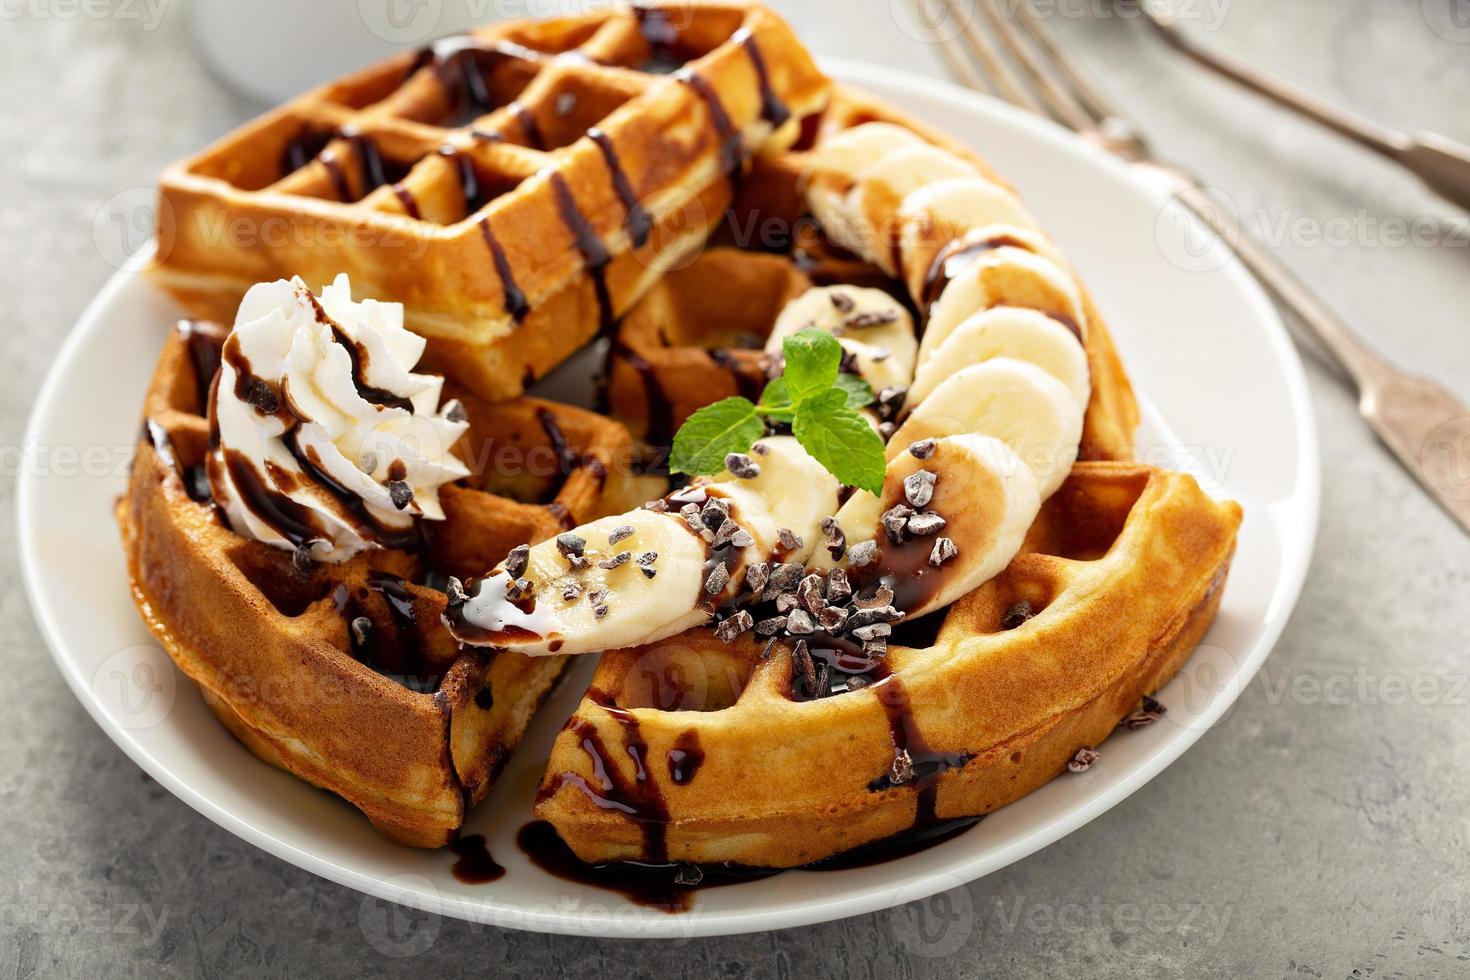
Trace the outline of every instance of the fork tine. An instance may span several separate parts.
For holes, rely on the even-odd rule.
[[[1045,110],[1017,76],[993,43],[975,23],[973,15],[954,0],[934,0],[934,4],[952,17],[962,18],[960,36],[952,35],[940,29],[944,17],[929,18],[925,0],[913,0],[920,22],[939,45],[952,70],[972,86],[991,93],[1028,111],[1045,115]]]
[[[1101,87],[1076,57],[1062,44],[1055,31],[1033,8],[1030,0],[1021,0],[1016,5],[1018,21],[1064,79],[1077,99],[1093,117],[1099,121],[1124,118],[1122,113],[1103,93]]]
[[[1075,130],[1084,131],[1095,128],[1099,120],[1078,99],[1065,79],[1058,79],[1058,72],[1047,59],[1037,54],[1038,46],[1016,24],[1014,18],[1018,13],[1032,22],[1038,21],[1027,0],[979,0],[978,5],[997,36],[1016,63],[1022,68],[1045,101],[1050,114]]]

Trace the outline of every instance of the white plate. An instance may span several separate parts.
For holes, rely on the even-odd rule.
[[[46,381],[29,429],[18,507],[21,558],[35,615],[68,684],[108,735],[155,779],[212,821],[293,864],[372,895],[448,915],[523,929],[617,936],[713,935],[789,927],[863,913],[928,896],[1001,868],[1078,828],[1144,785],[1221,717],[1263,662],[1294,606],[1312,551],[1319,501],[1317,440],[1301,366],[1273,308],[1237,265],[1223,260],[1160,191],[1141,185],[1125,167],[1050,125],[942,83],[867,67],[843,64],[835,73],[970,141],[1013,180],[1080,269],[1107,318],[1146,408],[1142,441],[1147,461],[1191,467],[1210,491],[1240,500],[1246,513],[1229,587],[1206,642],[1160,697],[1169,710],[1163,723],[1109,739],[1100,763],[1083,776],[1064,776],[940,846],[883,865],[837,872],[799,872],[699,893],[694,911],[674,916],[630,905],[611,892],[568,884],[534,869],[513,844],[552,738],[575,703],[590,664],[562,686],[540,715],[491,799],[477,810],[467,829],[484,834],[508,874],[493,885],[461,885],[451,874],[452,854],[400,848],[385,841],[348,805],[256,760],[227,734],[154,643],[134,611],[110,507],[123,488],[145,387],[159,347],[179,311],[131,271],[117,274],[82,316]]]

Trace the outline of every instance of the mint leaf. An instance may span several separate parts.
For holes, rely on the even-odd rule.
[[[875,396],[869,383],[860,377],[852,374],[840,373],[835,380],[835,387],[844,391],[847,395],[846,404],[848,408],[854,409],[861,408],[874,402]]]
[[[786,381],[784,377],[777,377],[768,383],[762,393],[756,409],[759,413],[775,421],[789,423],[793,418],[795,407],[792,403]]]
[[[723,469],[726,455],[733,452],[745,453],[765,431],[764,423],[756,414],[754,405],[743,397],[730,397],[704,407],[689,416],[674,437],[669,464],[671,472],[699,475],[715,474]]]
[[[806,398],[830,389],[836,381],[843,350],[835,338],[823,331],[808,328],[783,339],[783,350],[785,361],[784,376],[792,404],[798,405]]]
[[[843,484],[860,488],[876,494],[881,493],[886,463],[883,442],[864,417],[846,405],[847,393],[840,389],[833,388],[800,402],[793,425],[793,433],[801,445]]]

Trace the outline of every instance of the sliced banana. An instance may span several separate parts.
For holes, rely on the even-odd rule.
[[[504,563],[472,586],[463,605],[452,604],[445,618],[452,634],[464,643],[510,649],[533,655],[586,652],[616,648],[676,634],[709,618],[698,608],[709,547],[678,514],[640,510],[601,519],[569,532],[584,543],[581,556],[564,553],[566,535],[531,547],[524,570],[513,576]],[[518,594],[517,582],[529,582],[528,595]],[[643,571],[645,565],[655,572],[651,578]]]
[[[880,578],[895,591],[894,605],[912,619],[950,604],[1002,571],[1018,552],[1042,504],[1036,477],[1009,446],[996,438],[971,433],[939,439],[922,461],[906,451],[895,458],[887,467],[882,495],[864,506],[877,511],[879,549],[874,563],[861,571],[862,578]],[[930,478],[931,498],[920,508],[911,507],[904,482],[922,471]],[[897,506],[900,517],[883,520]]]
[[[767,351],[779,352],[785,338],[803,329],[813,328],[831,333],[855,360],[855,371],[877,391],[889,386],[905,386],[913,375],[917,346],[912,318],[907,309],[889,294],[878,289],[843,286],[812,288],[786,305],[778,317],[766,346]]]
[[[838,242],[891,275],[899,275],[901,271],[896,264],[894,247],[899,235],[899,209],[907,196],[925,186],[949,179],[979,176],[972,164],[949,152],[928,144],[901,147],[887,154],[861,171],[844,204],[847,212],[846,231],[852,240]]]
[[[1060,263],[1061,256],[1041,232],[1035,220],[1014,193],[1000,184],[982,177],[962,177],[936,182],[917,189],[904,198],[897,212],[903,268],[902,273],[911,295],[919,296],[936,254],[948,243],[975,229],[995,226],[1035,235],[1040,248]]]
[[[888,460],[892,460],[914,443],[927,439],[971,433],[993,436],[1007,444],[1035,474],[1042,499],[1049,497],[1063,482],[1075,461],[1082,428],[1083,411],[1068,387],[1036,365],[1009,357],[1000,357],[960,369],[941,382],[905,420],[888,443]]]
[[[819,538],[820,522],[836,510],[838,482],[791,437],[771,437],[756,443],[743,478],[727,471],[709,481],[668,495],[668,511],[639,510],[597,520],[530,548],[522,566],[511,558],[470,588],[463,601],[452,601],[445,620],[454,636],[463,643],[515,650],[529,655],[580,654],[655,642],[709,621],[718,602],[738,593],[746,566],[776,556],[782,561],[804,562]],[[696,531],[680,511],[686,505],[702,506],[708,498],[716,498],[749,539]],[[723,562],[727,580],[712,579],[717,546],[729,548],[730,560]],[[799,548],[783,546],[784,529],[803,539]]]
[[[849,213],[845,201],[858,176],[864,169],[890,152],[903,147],[923,144],[922,139],[910,130],[893,124],[874,122],[853,127],[825,139],[811,155],[804,173],[805,195],[814,216],[832,241],[842,244],[852,236],[847,229]]]
[[[1071,276],[1050,260],[1027,249],[1004,245],[982,252],[954,273],[931,307],[918,357],[921,366],[959,324],[977,312],[1000,306],[1012,306],[1038,310],[1077,328],[1080,340],[1086,337],[1086,318],[1080,294]]]
[[[1068,328],[1038,311],[1014,307],[997,307],[973,315],[956,326],[931,353],[917,372],[907,394],[906,406],[911,411],[928,397],[940,383],[962,368],[1000,357],[1012,357],[1035,364],[1063,383],[1084,413],[1090,397],[1089,368],[1085,350]]]

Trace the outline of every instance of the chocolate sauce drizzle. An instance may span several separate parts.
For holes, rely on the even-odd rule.
[[[653,865],[667,863],[666,829],[669,819],[668,807],[656,782],[650,779],[646,763],[648,748],[642,737],[637,719],[630,711],[617,706],[608,694],[594,688],[587,691],[587,698],[602,707],[620,728],[622,746],[617,756],[610,750],[597,726],[584,718],[572,718],[568,727],[591,762],[596,786],[577,773],[559,773],[540,793],[549,797],[563,786],[574,787],[600,809],[618,812],[639,826],[643,839],[642,852]],[[618,755],[627,755],[633,762],[633,774],[631,780],[619,765]]]
[[[492,258],[493,263],[502,285],[504,309],[518,325],[523,322],[531,309],[525,294],[516,283],[504,250],[491,231],[488,216],[479,222],[480,231]]]
[[[643,38],[649,49],[649,56],[638,66],[638,70],[653,74],[668,74],[682,66],[685,60],[677,52],[678,33],[669,19],[669,12],[665,9],[634,3],[632,10]]]
[[[918,305],[925,315],[915,323],[926,322],[928,313],[950,282],[978,262],[985,253],[1004,247],[1013,247],[1035,253],[1031,245],[1017,237],[1005,234],[999,234],[980,239],[957,239],[944,246],[935,257],[928,270],[921,290]],[[1085,343],[1080,326],[1072,316],[1062,310],[1040,309],[1038,311],[1062,324],[1078,339],[1079,343]]]
[[[218,322],[185,319],[178,322],[176,329],[185,342],[194,372],[201,415],[205,410],[208,404],[211,385],[220,367],[224,342],[230,331]]]
[[[562,222],[573,236],[575,245],[593,282],[600,313],[600,332],[609,332],[613,323],[613,309],[606,278],[606,268],[611,259],[610,253],[592,225],[578,207],[564,176],[553,170],[548,177]]]
[[[533,149],[544,152],[547,148],[547,143],[533,114],[524,104],[517,100],[510,103],[507,109],[517,121],[520,126],[529,146]]]
[[[790,119],[791,113],[789,109],[778,97],[770,79],[764,58],[754,37],[748,28],[743,28],[731,38],[743,46],[757,75],[761,99],[761,117],[774,128],[780,126]]]
[[[671,444],[673,433],[674,412],[672,403],[659,378],[656,370],[648,361],[627,345],[615,339],[609,350],[609,357],[620,359],[639,374],[644,388],[647,419],[644,441],[654,447],[666,447]]]
[[[667,762],[671,780],[677,785],[684,786],[692,782],[704,760],[705,754],[701,746],[698,730],[690,728],[680,733],[677,737],[674,746],[667,754]]]
[[[481,835],[469,835],[458,838],[449,845],[450,849],[458,858],[451,870],[456,880],[468,884],[484,884],[496,881],[505,876],[505,868],[495,861],[487,847],[485,838]]]
[[[739,130],[735,127],[718,94],[706,79],[686,67],[673,74],[675,78],[695,91],[703,100],[720,143],[719,155],[722,171],[730,181],[733,195],[737,194],[743,179],[746,160],[745,151]]]
[[[730,350],[722,348],[709,348],[706,353],[712,362],[726,371],[735,383],[738,394],[752,401],[757,401],[764,387],[764,378],[757,375],[754,371],[745,369]]]
[[[648,241],[652,226],[651,218],[638,201],[628,177],[621,164],[620,159],[608,135],[601,129],[594,127],[587,131],[587,135],[600,149],[610,174],[612,185],[626,211],[625,228],[635,249],[642,246]]]
[[[369,354],[363,346],[348,336],[334,320],[328,315],[315,296],[304,291],[312,306],[318,322],[330,328],[335,342],[344,348],[349,356],[354,387],[363,400],[383,408],[398,408],[412,413],[413,407],[411,400],[382,388],[371,385],[366,381]]]

